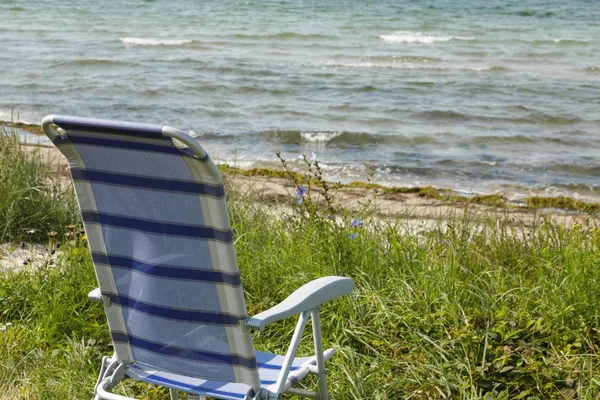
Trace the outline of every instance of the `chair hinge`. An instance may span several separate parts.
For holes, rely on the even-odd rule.
[[[109,296],[103,295],[102,296],[102,302],[104,306],[105,307],[107,308],[112,306],[112,301]]]

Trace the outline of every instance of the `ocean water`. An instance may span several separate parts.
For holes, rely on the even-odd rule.
[[[0,0],[0,119],[10,119],[11,108],[19,111],[20,120],[37,123],[45,114],[58,113],[164,123],[193,133],[216,160],[244,167],[277,165],[276,150],[299,168],[301,154],[320,161],[329,180],[364,180],[373,167],[375,182],[398,186],[433,185],[463,192],[504,193],[514,198],[533,194],[574,196],[586,199],[600,199],[600,2],[595,0],[521,0],[369,1],[347,0],[331,2],[291,0],[275,1],[115,0],[108,2],[81,0]]]

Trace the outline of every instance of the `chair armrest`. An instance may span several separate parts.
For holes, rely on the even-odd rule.
[[[350,293],[355,287],[352,279],[348,278],[333,276],[329,276],[314,280],[302,286],[277,305],[246,320],[246,326],[253,329],[263,330],[267,324],[317,308],[322,304],[334,299]]]
[[[88,293],[88,297],[87,295],[89,301],[101,303],[103,302],[102,296],[100,290],[100,288],[96,288]]]

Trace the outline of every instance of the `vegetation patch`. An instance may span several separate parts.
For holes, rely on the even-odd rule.
[[[525,231],[516,231],[509,216],[501,213],[473,216],[469,208],[458,209],[426,230],[411,228],[415,222],[407,218],[373,220],[367,208],[351,212],[334,208],[335,200],[317,165],[312,164],[297,185],[292,207],[277,216],[257,202],[254,193],[229,193],[229,210],[248,311],[252,315],[272,307],[301,285],[319,276],[334,275],[353,277],[357,287],[353,293],[321,308],[325,344],[338,350],[327,370],[331,399],[508,399],[531,398],[558,399],[600,399],[600,231],[597,219],[587,218],[568,227],[546,219]],[[60,248],[60,256],[26,268],[12,269],[0,276],[0,393],[11,399],[90,398],[102,356],[113,353],[102,305],[89,302],[85,295],[97,285],[85,236],[66,232],[49,240],[52,249]],[[292,318],[254,333],[257,349],[285,354],[296,321]],[[12,212],[15,221],[23,221],[42,204],[57,202],[45,179],[38,182],[38,194],[12,198],[21,205]],[[167,390],[129,381],[116,387],[117,393],[151,400],[168,399]],[[61,230],[67,218],[46,219],[40,230]],[[310,355],[313,342],[308,333],[300,345],[300,355]],[[13,193],[14,179],[1,179],[1,193]],[[15,223],[9,231],[20,232],[25,228]],[[73,201],[71,191],[58,204]],[[496,201],[500,198],[474,199],[470,201]],[[47,233],[34,238],[48,242]],[[20,146],[13,144],[12,151],[18,152]],[[307,388],[315,389],[314,381]]]
[[[600,203],[589,203],[576,199],[568,197],[531,197],[524,200],[530,208],[552,208],[578,211],[592,213],[596,213],[600,212]]]
[[[354,181],[347,184],[328,182],[329,186],[336,189],[351,188],[357,188],[376,191],[381,194],[416,194],[420,197],[440,200],[452,203],[465,203],[501,207],[511,207],[511,203],[505,196],[496,194],[468,196],[455,195],[450,189],[436,188],[430,186],[420,187],[393,187],[385,186],[371,182]],[[526,207],[531,209],[544,208],[549,208],[578,211],[586,213],[600,213],[600,204],[587,202],[569,197],[531,197],[524,200]],[[261,176],[288,179],[294,182],[302,182],[308,176],[311,184],[318,186],[318,180],[309,175],[298,172],[265,168],[258,168],[244,169],[230,166],[222,163],[219,168],[222,173],[226,175],[253,176]]]
[[[290,177],[288,172],[283,170],[279,170],[266,168],[257,168],[245,169],[236,167],[232,167],[227,164],[221,164],[217,166],[222,174],[229,175],[233,175],[246,176],[250,177],[255,176],[272,177],[276,178],[289,179]],[[299,180],[304,176],[297,172],[295,175]]]
[[[508,200],[505,196],[494,194],[490,195],[477,195],[467,200],[473,203],[485,205],[504,206],[506,205]]]
[[[40,124],[31,124],[19,122],[8,122],[4,123],[0,123],[0,124],[4,124],[5,128],[12,129],[20,129],[36,135],[44,134]]]
[[[4,130],[0,131],[0,242],[11,240],[47,240],[49,236],[63,235],[66,226],[73,225],[79,221],[78,211],[71,186],[56,181],[47,165],[42,161],[37,152],[24,152],[21,148],[18,134],[13,130],[9,131]]]

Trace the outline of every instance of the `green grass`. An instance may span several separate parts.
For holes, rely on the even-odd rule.
[[[593,399],[600,398],[600,231],[593,216],[567,227],[539,218],[536,225],[524,229],[515,227],[512,215],[499,208],[498,214],[477,214],[467,206],[427,229],[410,219],[371,220],[365,214],[349,215],[340,209],[337,220],[330,218],[331,210],[307,196],[302,203],[275,218],[267,208],[254,201],[251,194],[245,195],[229,190],[230,212],[240,268],[250,316],[275,305],[300,285],[323,275],[352,276],[356,284],[355,292],[322,308],[322,322],[326,344],[339,350],[329,366],[329,386],[332,399],[509,399],[528,398],[551,399]],[[111,352],[109,336],[101,306],[87,302],[85,294],[95,286],[94,272],[83,237],[62,241],[62,256],[55,262],[0,276],[0,324],[13,323],[0,333],[0,392],[7,398],[45,399],[90,398],[101,356]],[[295,319],[274,324],[255,336],[257,349],[284,352],[294,329]],[[136,395],[146,399],[166,399],[168,393],[155,387],[130,382],[119,387],[116,392]],[[300,349],[302,355],[310,354],[311,338],[307,333]],[[354,217],[362,218],[361,227],[350,226]]]
[[[21,150],[18,136],[14,130],[7,130],[1,127],[0,134],[0,243],[9,240],[43,240],[51,231],[61,235],[65,230],[65,226],[72,224],[79,220],[70,184],[61,184],[52,179],[50,168],[42,162],[38,151],[26,152]]]

